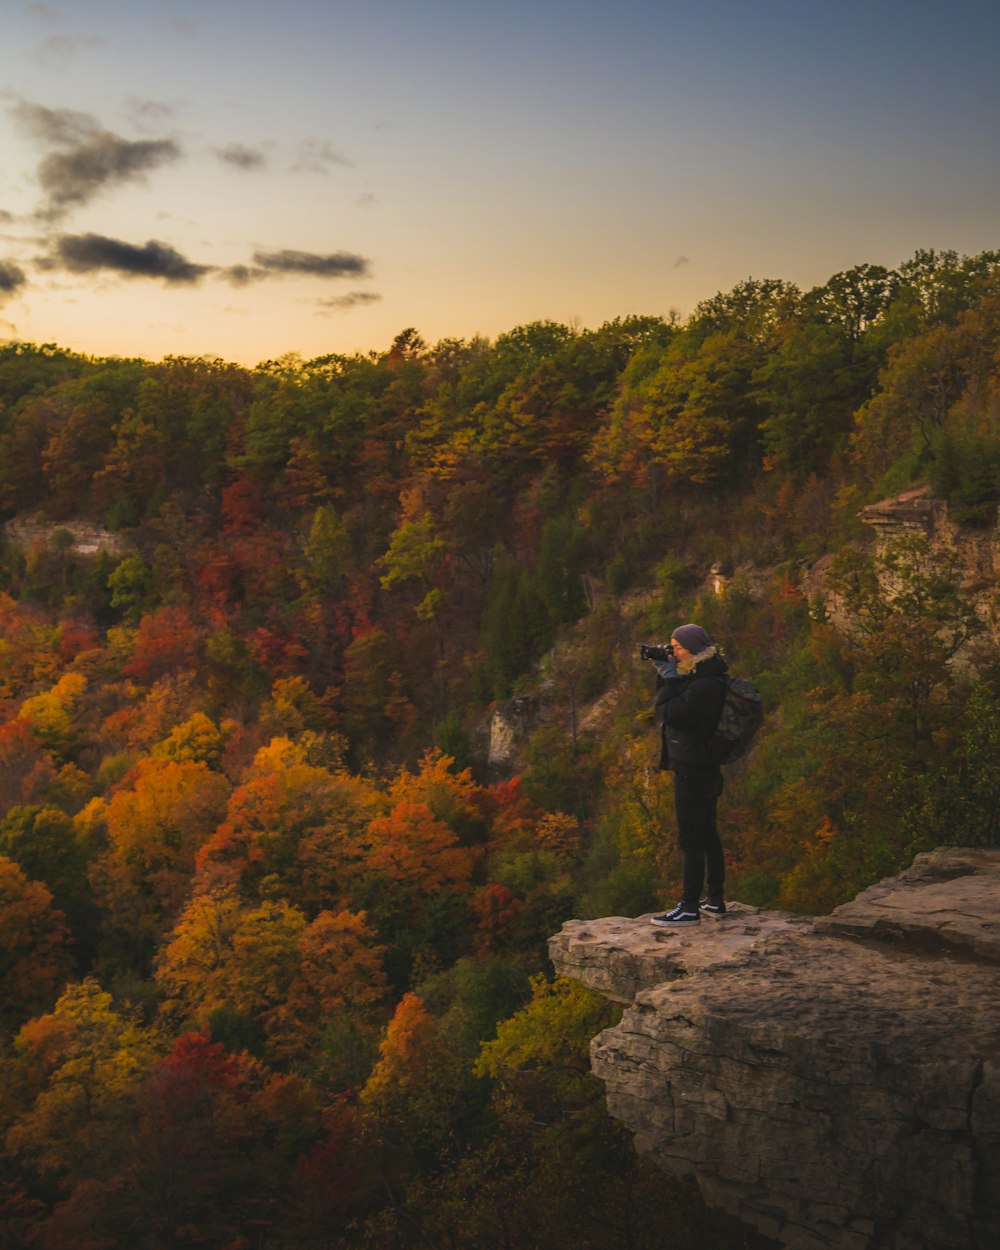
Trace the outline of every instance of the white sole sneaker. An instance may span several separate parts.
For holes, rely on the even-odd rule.
[[[699,913],[683,912],[675,909],[674,912],[661,914],[651,918],[650,922],[653,926],[668,928],[677,928],[700,924],[700,917]]]

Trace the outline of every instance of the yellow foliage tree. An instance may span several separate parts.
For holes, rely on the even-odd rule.
[[[286,1061],[308,1054],[329,1017],[345,1010],[362,1030],[379,1018],[388,992],[381,951],[362,914],[323,912],[310,924],[301,910],[282,900],[246,905],[233,887],[223,886],[195,896],[187,906],[160,958],[155,978],[164,995],[164,1015],[201,1027],[210,1024],[213,1013],[226,1009],[262,1025],[270,1057]]]
[[[223,816],[230,786],[225,778],[196,760],[144,759],[134,770],[132,786],[115,792],[99,814],[92,806],[89,819],[104,816],[110,848],[96,863],[92,873],[95,889],[111,916],[113,927],[135,939],[155,938],[181,905],[194,871],[196,853],[215,830]]]
[[[168,737],[153,747],[153,757],[169,759],[179,762],[201,762],[213,768],[218,766],[224,746],[224,737],[218,726],[203,712],[195,712],[189,719],[174,728]]]
[[[164,1012],[200,1026],[205,1024],[213,1011],[227,1006],[251,1017],[263,1016],[285,1000],[298,966],[297,944],[308,923],[304,914],[286,902],[274,901],[246,907],[235,888],[224,886],[196,895],[184,909],[159,960],[155,978],[164,994]]]
[[[136,1087],[164,1047],[161,1035],[114,1008],[112,997],[91,978],[67,987],[50,1014],[25,1025],[15,1038],[13,1063],[25,1082],[27,1093],[24,1107],[7,1134],[7,1148],[14,1153],[27,1155],[42,1172],[62,1172],[87,1158],[121,1108],[123,1098]]]
[[[75,718],[87,687],[87,680],[81,673],[70,672],[64,674],[51,689],[25,700],[21,709],[21,715],[27,722],[33,735],[54,755],[64,758],[73,752],[78,740],[78,728]]]

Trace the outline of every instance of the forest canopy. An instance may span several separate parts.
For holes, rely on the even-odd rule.
[[[549,975],[544,942],[570,916],[642,913],[670,901],[678,876],[669,775],[657,773],[650,682],[637,645],[696,618],[764,692],[769,717],[751,758],[729,774],[722,812],[733,896],[757,905],[823,912],[936,844],[995,844],[1000,823],[1000,672],[993,585],[978,586],[956,549],[915,533],[878,545],[857,517],[863,505],[919,484],[946,503],[950,523],[971,539],[996,525],[1000,493],[1000,255],[921,251],[894,270],[863,263],[806,292],[780,279],[749,279],[701,304],[686,321],[629,315],[590,331],[539,321],[488,339],[426,341],[407,328],[382,353],[271,360],[249,370],[217,359],[104,359],[22,342],[0,347],[0,910],[0,1240],[13,1248],[161,1246],[250,1248],[659,1246],[663,1223],[724,1248],[745,1238],[639,1159],[608,1116],[587,1065],[588,1040],[614,1016],[606,1002]],[[489,766],[490,714],[515,696],[536,709],[509,768]]]

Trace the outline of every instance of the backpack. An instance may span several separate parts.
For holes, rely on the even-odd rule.
[[[725,694],[719,721],[712,743],[712,751],[717,764],[730,764],[746,755],[763,720],[763,705],[760,692],[748,679],[740,677],[719,678],[725,683]]]

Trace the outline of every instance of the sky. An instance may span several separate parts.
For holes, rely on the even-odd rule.
[[[80,0],[38,3],[4,0],[0,66],[0,341],[48,342],[96,356],[210,356],[250,365],[293,352],[305,357],[386,350],[399,331],[414,326],[427,342],[497,335],[533,320],[552,319],[583,329],[631,314],[688,315],[699,302],[748,278],[782,278],[807,289],[856,264],[898,265],[921,247],[972,254],[1000,247],[1000,8],[994,0],[826,0],[503,0],[280,0]]]

